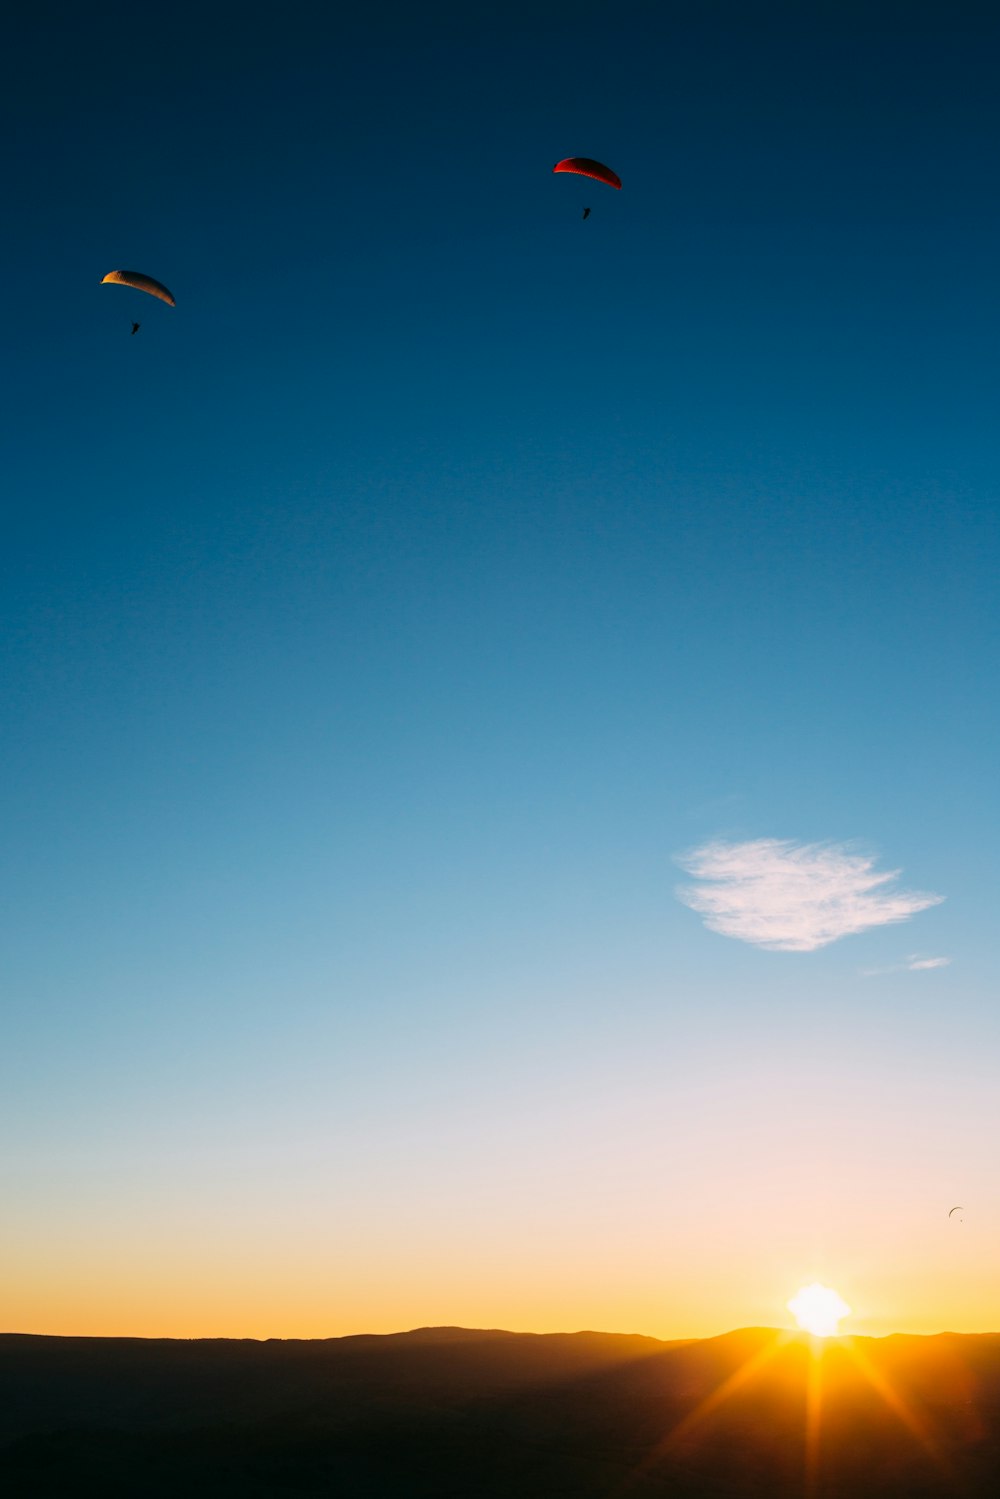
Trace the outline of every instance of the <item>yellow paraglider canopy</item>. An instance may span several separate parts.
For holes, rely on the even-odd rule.
[[[124,270],[115,270],[102,277],[102,284],[110,283],[128,286],[147,293],[166,303],[172,307],[176,306],[175,299],[167,287],[153,278],[140,272]]]

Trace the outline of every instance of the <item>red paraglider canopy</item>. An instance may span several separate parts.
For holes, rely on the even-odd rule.
[[[622,187],[621,179],[609,168],[596,160],[580,157],[573,157],[558,161],[552,170],[557,173],[568,172],[586,176],[602,182],[618,190]]]

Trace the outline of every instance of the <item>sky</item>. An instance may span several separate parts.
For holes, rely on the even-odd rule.
[[[330,1336],[433,1324],[698,1336],[790,1321],[786,1300],[813,1279],[837,1288],[859,1333],[1000,1330],[997,699],[1000,431],[999,17],[983,5],[723,3],[263,6],[67,7],[41,1],[8,22],[0,103],[9,152],[0,290],[4,544],[0,553],[3,941],[0,945],[0,1327],[9,1331],[159,1336]],[[144,270],[172,288],[176,309],[100,278],[115,268]],[[550,169],[574,154],[608,162],[623,191]]]

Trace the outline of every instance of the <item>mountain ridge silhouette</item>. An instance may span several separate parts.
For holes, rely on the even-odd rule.
[[[342,1495],[355,1499],[557,1499],[716,1499],[869,1499],[927,1499],[944,1494],[991,1495],[1000,1483],[1000,1334],[936,1334],[818,1340],[765,1328],[743,1328],[709,1338],[665,1341],[637,1333],[516,1333],[500,1329],[422,1327],[403,1332],[320,1339],[110,1339],[13,1333],[0,1335],[0,1489],[13,1496],[211,1496],[215,1499],[306,1499]],[[810,1450],[807,1415],[818,1381],[824,1392],[817,1438]]]

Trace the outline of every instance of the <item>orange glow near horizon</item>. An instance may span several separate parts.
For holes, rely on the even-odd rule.
[[[41,1138],[5,1178],[5,1236],[0,1248],[0,1328],[17,1331],[88,1336],[317,1338],[441,1325],[547,1332],[592,1329],[674,1339],[713,1337],[740,1327],[794,1326],[786,1305],[793,1290],[814,1281],[833,1287],[853,1309],[849,1329],[859,1336],[1000,1331],[1000,1198],[947,1217],[955,1202],[973,1203],[966,1179],[954,1180],[959,1140],[936,1120],[913,1145],[909,1121],[926,1119],[925,1097],[914,1084],[887,1116],[878,1115],[856,1072],[826,1099],[777,1052],[728,1054],[724,1037],[690,1058],[690,1084],[611,1064],[559,1092],[545,1068],[507,1075],[502,1098],[458,1071],[445,1090],[408,1061],[412,1035],[396,1040],[400,1055],[382,1081],[393,1092],[335,1117],[325,1072],[317,1083],[301,1065],[302,1035],[270,1091],[257,1085],[240,1110],[142,1114],[129,1093],[103,1128],[80,1125],[73,1140]],[[309,1034],[309,1054],[322,1055],[322,1036]]]
[[[0,1331],[69,1336],[212,1338],[327,1338],[365,1333],[388,1334],[422,1326],[448,1325],[543,1333],[589,1330],[640,1334],[664,1340],[712,1338],[744,1327],[775,1327],[776,1318],[759,1297],[741,1304],[734,1295],[712,1298],[710,1286],[686,1297],[666,1297],[654,1287],[604,1288],[594,1295],[567,1275],[562,1286],[546,1276],[528,1290],[519,1282],[482,1287],[470,1271],[457,1267],[448,1282],[413,1271],[379,1278],[352,1264],[350,1274],[299,1264],[296,1273],[274,1278],[274,1267],[247,1260],[231,1267],[142,1264],[75,1265],[56,1276],[56,1267],[43,1261],[14,1267],[4,1278]],[[869,1307],[851,1319],[859,1337],[952,1332],[987,1333],[1000,1327],[1000,1308],[988,1319],[967,1304],[963,1315],[904,1317],[893,1307],[877,1318]],[[807,1335],[818,1336],[815,1328],[800,1323]]]
[[[740,1255],[734,1259],[720,1218],[709,1216],[710,1241],[696,1214],[673,1236],[673,1269],[667,1275],[655,1221],[638,1222],[634,1214],[583,1223],[578,1217],[530,1240],[488,1219],[474,1228],[443,1218],[347,1222],[337,1235],[316,1213],[312,1222],[251,1217],[239,1202],[207,1203],[198,1229],[160,1207],[104,1220],[100,1232],[82,1223],[71,1239],[53,1233],[11,1235],[0,1251],[0,1330],[57,1335],[158,1337],[319,1338],[366,1333],[385,1334],[427,1325],[455,1325],[542,1333],[588,1329],[674,1339],[714,1337],[738,1328],[779,1326],[790,1288],[811,1279],[831,1281],[853,1309],[850,1329],[860,1337],[895,1333],[988,1332],[1000,1329],[1000,1302],[992,1263],[970,1256],[971,1236],[963,1234],[961,1265],[940,1255],[928,1263],[926,1281],[912,1261],[890,1266],[887,1243],[880,1256],[828,1252],[822,1259],[800,1245],[785,1253],[742,1237]]]

